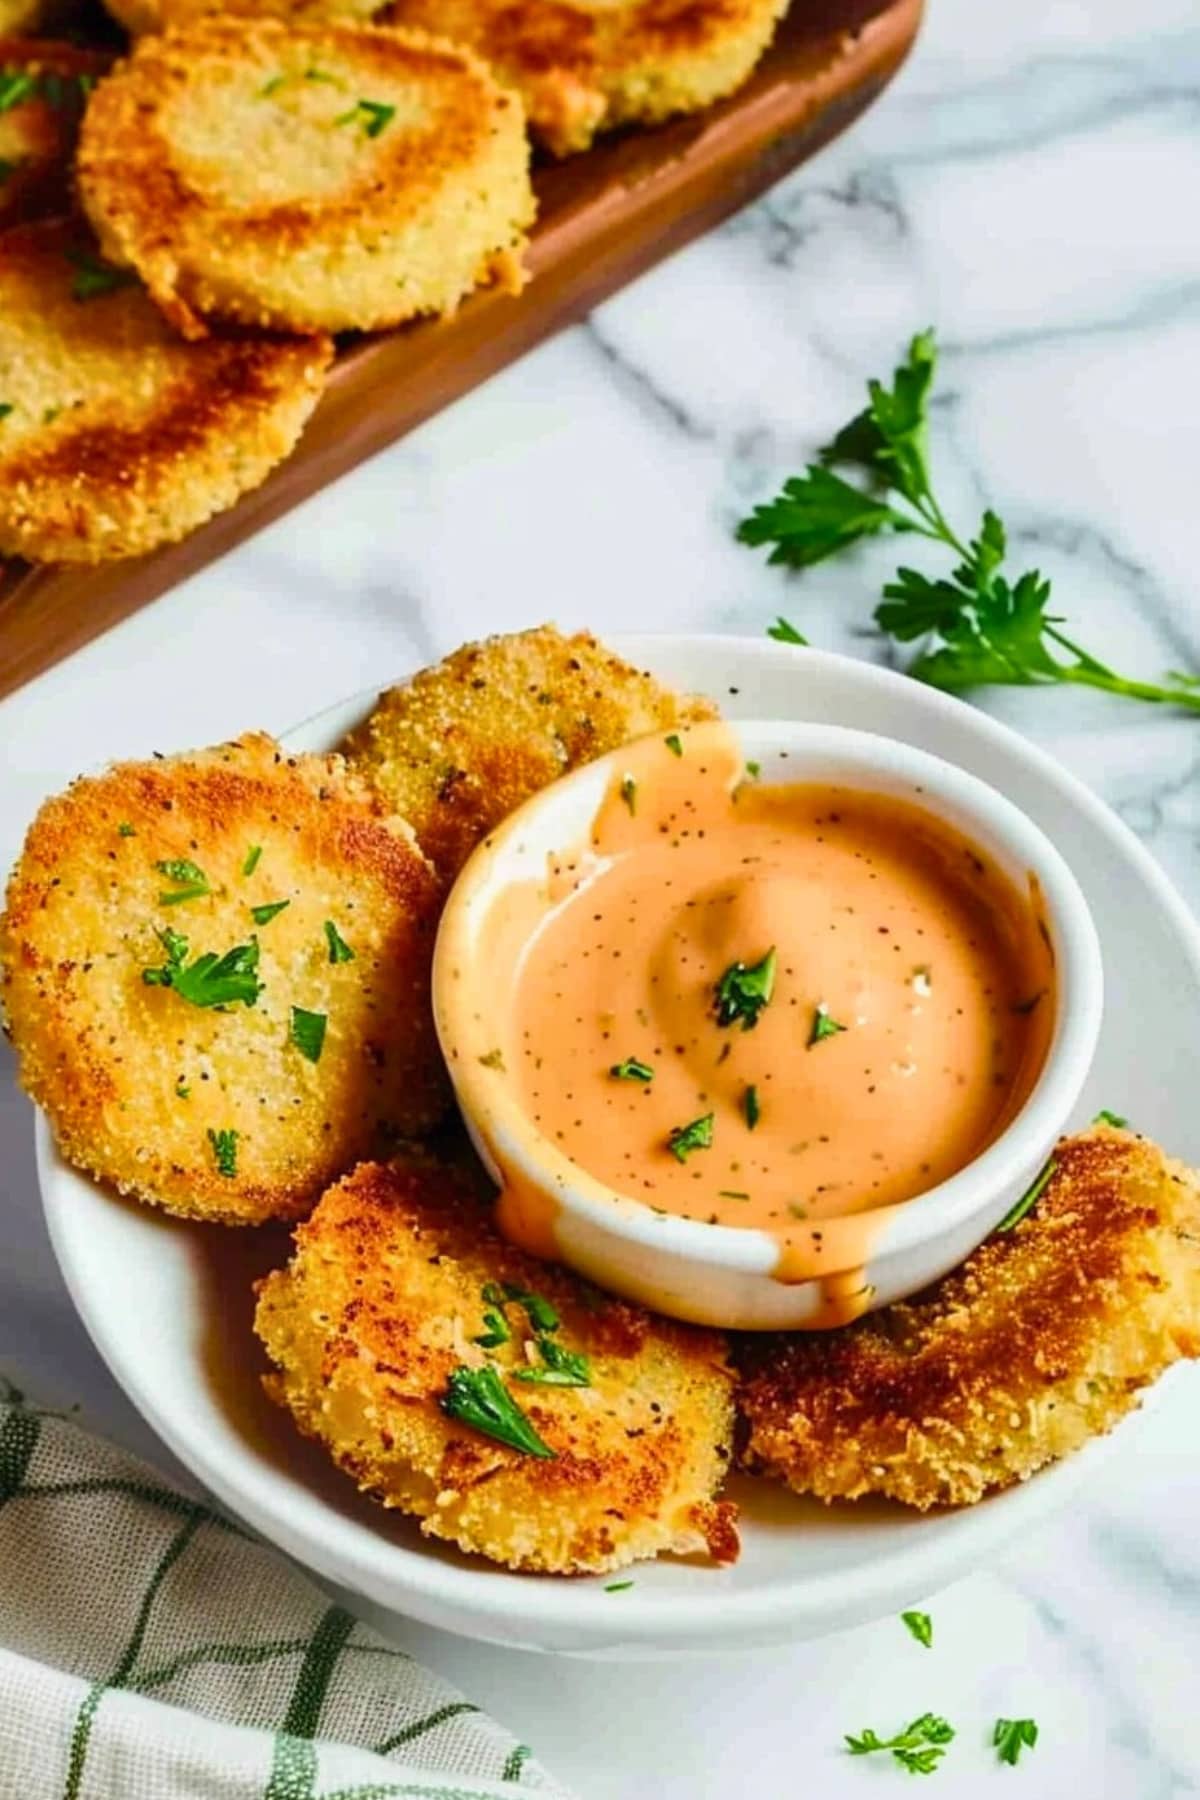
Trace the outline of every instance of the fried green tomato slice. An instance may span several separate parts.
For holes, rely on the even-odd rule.
[[[1030,1213],[1010,1231],[994,1233],[965,1263],[920,1297],[882,1310],[841,1331],[745,1339],[738,1354],[745,1374],[739,1397],[746,1437],[744,1461],[749,1469],[778,1476],[796,1491],[829,1500],[881,1493],[915,1508],[973,1504],[990,1491],[1021,1481],[1111,1428],[1138,1404],[1138,1394],[1178,1359],[1200,1355],[1200,1186],[1194,1173],[1132,1133],[1100,1127],[1058,1144],[1051,1180]]]
[[[737,1556],[734,1507],[714,1498],[728,1468],[733,1417],[732,1378],[720,1335],[664,1321],[599,1293],[561,1268],[533,1261],[494,1233],[487,1204],[460,1171],[410,1162],[366,1165],[328,1191],[296,1235],[292,1262],[259,1284],[256,1328],[278,1372],[267,1378],[268,1391],[368,1496],[420,1519],[422,1532],[517,1570],[568,1573],[607,1571],[664,1553],[707,1553],[724,1562]],[[456,1392],[469,1403],[482,1384],[515,1429],[498,1438],[445,1410]],[[556,1385],[537,1378],[549,1355],[585,1385]]]
[[[564,637],[554,626],[548,625],[463,646],[441,662],[384,693],[373,712],[344,745],[346,756],[368,776],[388,804],[410,821],[424,850],[446,880],[451,880],[486,833],[532,794],[564,774],[644,734],[717,717],[715,706],[707,699],[676,694],[609,651],[588,633]]]
[[[166,316],[187,337],[203,337],[213,320],[298,332],[380,329],[425,314],[451,313],[475,287],[493,282],[516,292],[523,282],[520,257],[534,209],[522,105],[471,51],[423,33],[379,29],[349,21],[312,22],[218,17],[144,38],[92,95],[79,141],[78,184],[83,206],[110,261],[135,269]]]
[[[380,21],[435,29],[476,49],[523,98],[533,135],[559,157],[587,149],[597,133],[625,124],[653,124],[677,114],[694,112],[735,91],[747,79],[770,42],[787,0],[610,0],[599,6],[592,0],[395,0],[379,15]]]
[[[336,757],[288,757],[266,736],[251,736],[219,749],[147,763],[120,764],[46,802],[29,831],[0,920],[3,1002],[24,1088],[45,1112],[65,1158],[121,1190],[183,1216],[242,1223],[301,1216],[330,1181],[360,1158],[436,1122],[448,1099],[430,1011],[429,970],[436,923],[436,880],[400,822],[388,819]]]

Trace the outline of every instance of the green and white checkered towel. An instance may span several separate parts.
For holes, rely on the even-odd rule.
[[[185,1492],[62,1416],[37,1409],[0,1382],[0,1800],[415,1800],[570,1799],[510,1736],[445,1683],[328,1601],[288,1563],[192,1492]]]

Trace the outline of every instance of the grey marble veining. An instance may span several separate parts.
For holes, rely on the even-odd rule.
[[[943,350],[933,428],[940,485],[968,528],[989,503],[1007,520],[1016,557],[1043,568],[1076,637],[1129,674],[1200,668],[1200,505],[1200,13],[1194,0],[1009,0],[1001,7],[935,0],[922,43],[900,81],[853,133],[743,213],[504,374],[0,708],[0,854],[8,860],[38,799],[82,766],[113,756],[214,740],[252,723],[278,729],[469,636],[549,617],[606,630],[686,628],[757,634],[782,611],[819,644],[884,663],[892,654],[870,619],[897,547],[881,543],[800,577],[785,575],[732,542],[735,524],[858,408],[864,378],[887,370],[913,330],[935,324]],[[930,1792],[954,1798],[1008,1790],[1027,1799],[1170,1800],[1200,1792],[1200,1374],[1173,1375],[1143,1420],[1121,1432],[1097,1482],[1005,1560],[935,1599],[935,1650],[921,1653],[894,1621],[783,1654],[646,1671],[506,1656],[413,1628],[409,1641],[529,1738],[588,1800],[722,1800],[881,1793],[909,1778],[846,1759],[840,1733],[935,1708],[956,1719],[961,1735]],[[1110,802],[1200,906],[1200,719],[1077,691],[984,693],[977,702],[1048,747]],[[0,1352],[146,1449],[149,1437],[99,1367],[60,1285],[36,1207],[28,1112],[0,1067]],[[1017,1771],[995,1768],[985,1739],[991,1718],[1031,1712],[1042,1720],[1043,1740]]]

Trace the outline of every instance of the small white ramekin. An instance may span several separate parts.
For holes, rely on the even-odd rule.
[[[611,1189],[564,1156],[527,1118],[512,1082],[482,1058],[504,1033],[516,969],[495,965],[494,937],[483,928],[512,883],[543,880],[549,856],[583,841],[625,751],[587,765],[541,792],[503,822],[467,862],[445,906],[434,962],[434,1005],[439,1036],[468,1130],[495,1180],[512,1189],[551,1197],[527,1248],[557,1257],[599,1285],[666,1314],[699,1323],[744,1329],[799,1328],[829,1321],[825,1281],[787,1283],[775,1277],[779,1243],[765,1232],[665,1216]],[[829,726],[783,722],[743,722],[693,728],[688,737],[699,745],[705,732],[732,733],[745,759],[759,763],[761,783],[803,781],[855,788],[907,800],[945,819],[989,857],[1023,892],[1035,877],[1056,966],[1055,1021],[1043,1069],[1021,1110],[991,1144],[959,1173],[883,1216],[864,1277],[871,1309],[914,1293],[962,1261],[994,1228],[1036,1176],[1077,1100],[1094,1054],[1102,1014],[1103,980],[1098,938],[1084,897],[1066,862],[1043,832],[997,790],[937,757],[882,736]],[[829,1220],[830,1278],[855,1272],[857,1257],[838,1267],[836,1221]],[[520,1208],[504,1208],[510,1227]]]

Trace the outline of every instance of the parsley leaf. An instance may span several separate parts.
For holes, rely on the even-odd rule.
[[[619,1063],[612,1065],[609,1072],[612,1077],[622,1080],[630,1080],[642,1083],[648,1083],[654,1079],[654,1067],[630,1056]]]
[[[663,739],[666,745],[676,757],[682,757],[684,753],[682,740],[678,733],[670,733]]]
[[[857,1736],[846,1734],[845,1741],[850,1754],[858,1756],[879,1752],[890,1752],[899,1763],[911,1773],[932,1773],[945,1753],[945,1749],[955,1736],[954,1730],[943,1718],[927,1713],[912,1721],[902,1732],[883,1740],[875,1731],[868,1729]]]
[[[1105,1124],[1115,1129],[1128,1129],[1129,1122],[1127,1118],[1107,1109],[1101,1109],[1092,1121],[1093,1124]]]
[[[777,950],[773,946],[756,964],[749,965],[737,960],[725,970],[715,985],[715,1012],[718,1025],[728,1027],[740,1021],[744,1030],[751,1030],[757,1023],[759,1014],[770,1001],[773,993],[777,964]]]
[[[899,644],[922,643],[907,673],[949,692],[963,692],[982,685],[1081,685],[1149,703],[1200,710],[1200,681],[1195,675],[1170,671],[1161,684],[1126,679],[1063,633],[1061,618],[1049,611],[1051,584],[1035,569],[1013,577],[1003,571],[1008,548],[1003,524],[994,512],[985,511],[977,537],[966,541],[946,519],[932,483],[928,437],[928,408],[936,366],[936,345],[932,331],[916,335],[890,386],[874,380],[868,384],[868,406],[841,430],[802,475],[788,479],[776,499],[758,507],[737,529],[740,542],[770,548],[770,562],[802,569],[867,537],[886,532],[913,534],[953,553],[956,563],[947,579],[903,565],[885,587],[874,622]],[[787,621],[781,619],[767,634],[784,642],[798,641]],[[865,489],[842,478],[832,464],[867,477]]]
[[[932,1647],[933,1626],[929,1613],[917,1611],[906,1611],[901,1614],[902,1621],[915,1640],[927,1648]]]
[[[137,276],[130,270],[116,268],[92,253],[70,253],[68,259],[76,270],[71,286],[71,295],[74,300],[82,302],[111,293],[134,283]]]
[[[302,1055],[313,1064],[320,1062],[327,1026],[327,1014],[309,1011],[294,1005],[291,1009],[290,1037],[292,1042]]]
[[[237,1152],[239,1133],[232,1129],[216,1131],[210,1128],[206,1134],[212,1148],[218,1172],[224,1177],[232,1179],[236,1176]]]
[[[203,953],[188,965],[189,940],[169,929],[158,934],[168,957],[166,963],[159,967],[142,969],[142,979],[146,985],[172,988],[183,1000],[200,1007],[223,1007],[239,1001],[252,1007],[263,989],[257,978],[259,951],[257,939],[235,947],[221,956],[214,952]]]
[[[1015,1766],[1024,1747],[1033,1748],[1038,1741],[1039,1729],[1035,1721],[1031,1719],[1010,1720],[998,1717],[995,1726],[992,1740],[1000,1762]]]
[[[8,69],[0,71],[0,115],[31,98],[36,93],[37,77],[27,70]]]
[[[441,1401],[442,1410],[449,1416],[514,1449],[541,1459],[553,1459],[556,1453],[545,1443],[530,1420],[505,1388],[495,1367],[488,1365],[480,1369],[460,1367],[450,1375],[446,1392]]]
[[[606,1584],[604,1591],[608,1593],[615,1593],[630,1590],[635,1584],[632,1579]]]
[[[355,959],[355,953],[341,937],[335,924],[327,919],[324,923],[324,930],[329,950],[329,960],[331,964],[347,963]]]
[[[503,1297],[490,1284],[483,1289],[484,1300],[488,1300],[490,1294],[494,1294],[494,1303],[484,1311],[484,1333],[476,1337],[471,1341],[484,1348],[494,1348],[511,1341],[512,1333],[504,1311]]]
[[[124,838],[137,836],[136,831],[132,824],[125,822],[120,822],[117,827],[118,835]]]
[[[620,796],[632,816],[636,813],[636,805],[637,783],[632,775],[626,774],[620,784]]]
[[[154,862],[155,869],[169,879],[185,885],[173,890],[160,892],[158,898],[161,905],[172,905],[209,895],[212,890],[205,873],[193,862],[187,859],[168,859]]]
[[[1032,1209],[1045,1190],[1056,1171],[1057,1163],[1052,1157],[1031,1185],[1000,1222],[996,1228],[997,1232],[1007,1232],[1013,1229]]]
[[[290,900],[286,899],[278,902],[268,903],[252,906],[250,910],[255,923],[260,926],[267,924],[291,904]]]
[[[561,1322],[559,1315],[553,1304],[542,1296],[511,1283],[504,1283],[502,1288],[503,1302],[511,1302],[519,1305],[525,1310],[531,1326],[536,1333],[543,1334],[558,1331]]]
[[[809,1036],[806,1047],[810,1049],[824,1040],[847,1030],[846,1026],[832,1019],[824,1002],[815,1007]]]
[[[808,646],[809,640],[794,627],[783,615],[776,618],[775,623],[767,628],[766,635],[776,641],[804,647]]]
[[[242,866],[241,872],[244,877],[248,877],[252,875],[257,866],[262,854],[262,846],[253,844],[248,850]]]
[[[513,1370],[514,1379],[547,1386],[586,1387],[591,1385],[590,1365],[586,1355],[566,1349],[552,1337],[540,1335],[536,1338],[537,1348],[542,1358],[541,1366],[533,1365]]]
[[[710,1112],[684,1125],[671,1130],[668,1140],[668,1148],[679,1162],[684,1163],[689,1155],[697,1150],[711,1148],[713,1143],[714,1113]]]
[[[334,119],[335,127],[355,123],[361,124],[368,138],[374,139],[380,135],[394,117],[397,108],[393,105],[361,99],[350,110]]]
[[[742,1107],[748,1129],[752,1130],[756,1128],[761,1115],[761,1108],[756,1085],[752,1084],[745,1088],[742,1098]]]
[[[15,409],[11,403],[0,403],[0,421],[10,415]]]

